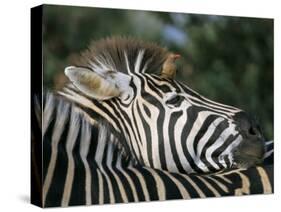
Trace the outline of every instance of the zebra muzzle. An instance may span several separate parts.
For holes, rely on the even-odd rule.
[[[243,138],[243,139],[236,149],[233,153],[234,162],[236,163],[238,167],[243,168],[247,168],[258,164],[262,164],[264,156],[265,152],[265,140],[262,134],[261,130],[259,126],[254,119],[250,118],[250,116],[244,112],[239,112],[233,119],[237,122],[239,131]]]

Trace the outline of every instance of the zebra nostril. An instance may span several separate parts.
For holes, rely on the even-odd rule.
[[[248,131],[249,134],[252,135],[257,135],[257,131],[254,127],[250,127]]]
[[[262,132],[260,127],[256,120],[250,117],[247,113],[243,112],[238,112],[233,118],[236,122],[241,133],[244,134],[245,137],[248,137],[252,139],[262,138]]]
[[[258,137],[256,138],[261,138],[262,136],[260,129],[257,127],[251,126],[248,130],[248,135]]]

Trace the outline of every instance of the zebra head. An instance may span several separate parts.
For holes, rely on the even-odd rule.
[[[82,53],[75,65],[66,68],[65,73],[72,83],[61,92],[66,98],[76,103],[85,113],[90,120],[96,123],[100,121],[105,122],[118,138],[120,145],[141,165],[170,171],[191,173],[196,172],[211,172],[232,167],[239,167],[246,168],[261,162],[264,154],[264,140],[259,126],[241,109],[211,101],[191,89],[187,86],[173,79],[174,73],[163,72],[163,66],[171,54],[165,49],[155,45],[132,39],[122,38],[109,38],[93,44],[86,52]],[[163,74],[151,74],[156,71]]]

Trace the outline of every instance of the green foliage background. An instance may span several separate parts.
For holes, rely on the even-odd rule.
[[[180,70],[177,75],[177,80],[182,81],[193,89],[213,100],[241,108],[254,115],[261,124],[267,139],[273,139],[273,19],[246,18],[190,14],[182,14],[159,12],[110,9],[47,5],[44,7],[43,18],[44,74],[44,87],[50,89],[59,89],[65,81],[63,74],[64,68],[69,65],[74,53],[78,53],[87,47],[91,41],[114,35],[132,36],[157,43],[166,47],[172,51],[181,54],[182,58],[179,62]]]

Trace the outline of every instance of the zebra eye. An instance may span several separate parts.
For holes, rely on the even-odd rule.
[[[170,99],[166,101],[166,104],[177,106],[179,106],[183,99],[183,97],[178,95],[175,96]]]

